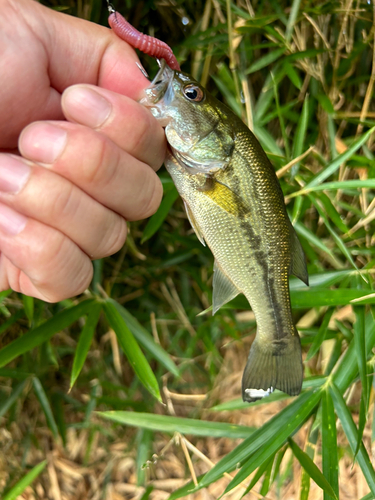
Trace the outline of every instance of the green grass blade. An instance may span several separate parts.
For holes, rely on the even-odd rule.
[[[309,456],[312,461],[315,455],[316,445],[319,435],[318,429],[315,426],[310,432],[309,438],[306,444],[305,449],[305,453]],[[308,500],[310,489],[310,476],[303,467],[301,472],[300,493],[300,500]]]
[[[354,326],[354,343],[357,356],[359,372],[362,385],[361,401],[360,408],[358,431],[358,439],[355,454],[356,457],[361,443],[366,422],[366,417],[368,409],[369,384],[368,380],[367,363],[366,337],[365,334],[365,306],[358,306],[353,308],[356,319]]]
[[[29,325],[31,325],[34,315],[34,298],[26,295],[22,295],[22,298],[25,312],[27,317],[29,321]]]
[[[44,460],[31,469],[9,492],[4,495],[3,500],[16,500],[23,492],[41,473],[44,469],[48,461]]]
[[[112,299],[108,299],[108,302],[112,303],[124,320],[137,341],[141,344],[144,349],[148,351],[150,355],[160,362],[163,366],[175,376],[179,378],[180,372],[176,365],[167,352],[158,344],[154,340],[144,327],[139,323],[135,317],[130,314],[128,310]]]
[[[292,157],[295,158],[303,154],[307,128],[308,127],[309,105],[309,100],[308,95],[304,101],[300,118],[299,119],[294,139],[292,153]],[[298,171],[299,162],[293,168],[293,175]]]
[[[32,381],[35,393],[38,399],[46,418],[47,424],[56,439],[58,435],[58,428],[54,417],[52,411],[48,398],[42,385],[38,377],[33,377]]]
[[[317,248],[328,255],[332,258],[337,261],[337,268],[342,267],[342,265],[333,255],[331,250],[311,231],[298,221],[295,221],[294,227],[298,235],[299,235],[307,240],[309,244]]]
[[[322,438],[322,463],[323,473],[326,479],[332,487],[335,494],[335,497],[325,492],[324,495],[324,500],[331,500],[334,498],[339,496],[339,490],[338,473],[339,469],[338,462],[337,434],[336,429],[336,420],[332,398],[328,389],[326,389],[323,394],[322,399],[322,422],[321,426]]]
[[[285,48],[279,48],[272,51],[270,51],[264,56],[255,61],[246,71],[245,74],[250,74],[260,70],[261,69],[271,64],[281,57],[284,53],[285,52]]]
[[[306,362],[310,360],[318,351],[320,349],[321,345],[325,339],[326,334],[328,329],[328,325],[334,311],[334,308],[330,308],[325,314],[321,326],[320,326],[317,334],[314,339],[306,358]]]
[[[70,385],[70,389],[72,388],[80,373],[88,353],[91,343],[100,315],[102,308],[102,303],[98,303],[93,305],[87,317],[85,325],[81,332],[75,353],[71,375]]]
[[[291,292],[291,299],[293,308],[307,308],[314,307],[347,305],[351,303],[351,301],[362,298],[361,304],[368,303],[375,303],[375,295],[370,291],[354,289],[345,289],[343,288],[332,290],[324,288],[317,288],[315,289],[306,289],[296,290]]]
[[[352,156],[362,145],[366,143],[375,130],[375,127],[373,127],[355,141],[353,143],[345,152],[340,155],[330,164],[321,172],[314,177],[305,187],[304,189],[308,189],[319,184],[320,184],[338,170],[340,166]]]
[[[320,201],[311,195],[308,195],[313,205],[314,205],[323,221],[327,229],[330,233],[336,243],[337,247],[341,250],[342,253],[356,270],[359,270],[355,263],[349,251],[342,240],[332,228],[329,220],[321,206]]]
[[[56,333],[66,328],[76,321],[82,316],[87,314],[95,301],[94,299],[89,299],[79,303],[78,305],[68,308],[58,313],[41,325],[29,331],[21,337],[15,340],[2,349],[0,351],[0,367],[2,367],[10,362],[17,357],[47,341]]]
[[[295,87],[301,90],[302,86],[302,82],[294,66],[287,61],[284,60],[283,67],[284,70],[286,74]]]
[[[332,381],[337,387],[341,393],[345,392],[353,381],[359,374],[358,363],[356,350],[353,342],[351,342],[343,357],[339,360],[339,365],[332,376]],[[372,314],[367,314],[365,320],[366,349],[367,355],[371,354],[372,347],[375,343],[375,322]]]
[[[298,410],[292,413],[288,421],[276,423],[276,419],[271,420],[271,428],[273,432],[272,438],[266,441],[247,461],[226,488],[225,493],[230,491],[244,480],[258,467],[282,446],[287,439],[298,429],[309,416],[318,403],[321,397],[321,391],[312,392],[314,393],[309,392],[299,397],[296,401],[304,399],[303,407],[300,403]],[[260,429],[260,431],[267,426],[267,424]],[[250,439],[255,437],[255,433]],[[224,458],[221,462],[225,460]]]
[[[314,395],[310,392],[306,392],[301,395],[274,417],[265,424],[259,429],[253,433],[251,437],[247,439],[228,454],[213,467],[205,476],[199,485],[202,487],[207,486],[221,477],[225,472],[229,472],[235,469],[239,464],[245,460],[252,454],[273,440],[280,429],[282,429],[290,423],[294,416],[305,407]],[[276,434],[274,429],[277,429]]]
[[[244,498],[252,489],[258,482],[262,476],[266,471],[270,465],[272,466],[275,455],[276,454],[274,454],[260,466],[252,479],[249,485],[246,489],[241,498]],[[261,495],[264,496],[264,494],[262,491]]]
[[[332,384],[330,387],[331,394],[336,412],[339,418],[348,441],[354,455],[357,445],[358,437],[358,433],[349,409],[347,407],[344,399],[336,385]],[[361,442],[359,450],[356,458],[368,485],[372,493],[375,495],[375,472],[363,443]]]
[[[301,0],[293,0],[292,7],[291,5],[290,13],[287,24],[285,35],[286,40],[288,43],[291,41],[294,28],[298,14],[300,6]]]
[[[304,188],[287,196],[290,198],[298,196],[307,194],[311,192],[315,192],[333,190],[365,189],[363,188],[374,189],[375,187],[375,179],[366,179],[362,180],[357,180],[335,181],[329,182],[309,187],[304,187]]]
[[[139,429],[136,440],[136,448],[137,452],[136,461],[137,486],[146,486],[146,471],[144,467],[145,463],[149,460],[152,455],[152,446],[154,434],[150,430],[144,429]]]
[[[155,376],[151,368],[129,328],[112,301],[108,300],[104,302],[104,308],[105,314],[110,325],[116,334],[122,349],[128,359],[129,362],[140,381],[149,392],[157,399],[161,402],[161,397],[158,384]]]
[[[319,469],[311,459],[291,438],[288,441],[294,455],[302,466],[319,487],[323,490],[325,494],[327,493],[336,500],[338,499],[332,487],[325,477]]]
[[[168,185],[168,190],[164,195],[163,199],[158,209],[154,215],[149,219],[143,233],[141,241],[142,244],[153,236],[161,226],[168,214],[171,208],[179,195],[177,190],[174,186],[170,187]]]
[[[318,196],[321,203],[324,209],[328,216],[328,218],[342,233],[346,234],[350,230],[343,221],[340,215],[334,206],[332,202],[328,196],[324,193],[320,192]]]
[[[225,437],[234,439],[243,438],[247,438],[254,433],[255,429],[249,427],[218,422],[211,422],[207,421],[145,413],[121,411],[110,411],[108,412],[98,412],[98,415],[121,424],[157,431],[170,433],[179,432],[186,434],[215,437]]]
[[[362,386],[362,395],[367,407],[368,393],[368,386],[367,361],[366,336],[365,333],[365,306],[358,306],[353,308],[356,319],[354,326],[354,343],[357,355],[358,365]]]
[[[2,403],[0,400],[0,418],[4,416],[6,413],[18,399],[21,395],[24,388],[26,384],[26,380],[23,380],[23,381],[16,385],[16,386],[11,393],[9,397],[7,397]]]

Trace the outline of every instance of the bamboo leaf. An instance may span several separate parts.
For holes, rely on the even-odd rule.
[[[312,461],[314,458],[317,440],[319,435],[318,428],[313,426],[312,430],[310,432],[309,438],[306,444],[305,451]],[[308,500],[310,489],[310,476],[308,472],[302,467],[301,475],[300,492],[300,500]]]
[[[258,467],[282,446],[287,439],[296,431],[309,416],[320,400],[321,392],[319,391],[306,393],[302,396],[307,396],[303,406],[293,413],[290,419],[282,425],[271,425],[273,432],[273,437],[266,442],[252,454],[226,488],[225,493],[230,491],[244,480]],[[225,458],[206,475],[209,475]],[[296,401],[303,399],[301,395]],[[256,436],[256,431],[250,439]],[[264,425],[261,430],[265,427]]]
[[[321,326],[320,326],[317,334],[314,339],[306,358],[306,361],[308,361],[317,353],[321,346],[321,345],[325,339],[326,334],[328,329],[328,325],[334,311],[334,308],[330,308],[325,314]]]
[[[161,226],[168,214],[171,208],[179,195],[177,190],[174,186],[170,187],[168,185],[168,190],[164,195],[163,199],[158,209],[154,215],[149,219],[145,228],[143,234],[141,241],[142,244],[153,236]]]
[[[293,0],[290,11],[290,13],[287,24],[286,28],[285,37],[286,41],[289,42],[291,41],[293,32],[298,14],[300,6],[301,0]]]
[[[321,172],[314,177],[305,187],[304,189],[309,189],[320,184],[338,170],[340,166],[350,158],[360,147],[366,143],[375,130],[375,127],[373,127],[355,141],[353,143],[346,151],[341,154],[329,165]]]
[[[349,386],[358,376],[359,372],[357,355],[354,342],[351,342],[345,353],[340,359],[339,364],[332,376],[332,381],[342,393],[346,391]],[[368,356],[371,354],[372,347],[375,343],[375,322],[372,314],[367,314],[365,320],[366,351]]]
[[[87,356],[96,327],[99,320],[100,315],[102,308],[102,303],[98,303],[93,305],[87,317],[85,325],[81,332],[75,353],[71,375],[70,385],[70,389],[72,388],[79,375],[84,363]]]
[[[29,321],[29,325],[31,325],[33,319],[34,313],[34,298],[26,295],[22,295],[22,298],[25,312],[27,317]]]
[[[157,381],[153,372],[144,355],[138,345],[126,323],[115,306],[112,301],[106,300],[104,303],[104,308],[107,319],[110,325],[116,334],[122,349],[137,376],[146,389],[157,399],[161,402],[161,397]]]
[[[304,238],[313,246],[314,246],[336,260],[337,263],[337,267],[343,267],[332,254],[332,251],[314,234],[308,229],[299,222],[295,221],[294,227],[298,235],[302,236]]]
[[[16,500],[23,492],[26,488],[28,486],[39,476],[44,469],[48,461],[44,460],[31,469],[9,492],[4,495],[3,500]]]
[[[294,455],[300,463],[301,465],[315,482],[323,491],[331,496],[336,500],[338,499],[332,487],[319,469],[305,452],[290,438],[288,441]]]
[[[176,365],[167,352],[158,344],[154,340],[144,327],[139,323],[135,317],[130,314],[128,310],[112,299],[107,299],[117,310],[138,342],[150,353],[150,355],[160,362],[163,366],[175,376],[179,378],[180,372]]]
[[[331,384],[330,389],[335,409],[339,418],[348,441],[354,455],[357,447],[358,433],[350,412],[339,390],[335,384]],[[361,442],[356,458],[368,485],[373,495],[375,495],[375,472],[363,443]]]
[[[364,189],[366,188],[371,189],[375,189],[375,179],[365,179],[363,180],[354,180],[338,181],[334,181],[308,187],[306,185],[304,188],[289,195],[289,199],[290,198],[307,194],[313,192],[325,191],[334,190],[343,190],[343,191],[351,189]]]
[[[309,100],[308,95],[304,101],[300,118],[299,119],[295,135],[293,144],[292,157],[295,158],[299,156],[303,153],[306,135],[306,133],[308,126],[309,104]],[[298,170],[299,162],[293,168],[293,172],[294,176]]]
[[[212,422],[201,420],[160,415],[135,412],[119,411],[111,411],[107,412],[98,412],[99,415],[107,419],[114,421],[123,425],[128,425],[150,430],[170,433],[179,432],[184,434],[188,434],[201,436],[220,437],[225,437],[235,439],[242,438],[246,438],[253,434],[255,429],[250,427],[230,424],[219,422]]]
[[[82,316],[88,313],[94,303],[96,302],[95,299],[88,299],[75,306],[66,309],[58,313],[50,319],[46,321],[41,325],[29,331],[21,337],[15,340],[0,350],[0,367],[2,367],[10,362],[17,357],[47,341],[56,333],[67,327],[76,321]]]
[[[367,367],[367,354],[366,347],[365,324],[365,306],[358,306],[353,308],[356,319],[354,326],[354,343],[357,355],[358,365],[362,386],[358,433],[358,439],[355,454],[356,457],[361,443],[366,422],[366,417],[368,409],[368,395],[369,389]]]
[[[334,498],[328,493],[324,491],[324,500],[331,500],[339,495],[338,470],[339,470],[338,461],[337,435],[336,428],[336,420],[332,398],[328,389],[326,389],[323,394],[322,399],[322,463],[323,473],[326,479],[332,487],[335,494]]]
[[[284,53],[285,52],[285,48],[280,48],[269,52],[264,56],[257,60],[246,70],[246,74],[250,74],[260,70],[261,69],[271,64],[281,57]]]
[[[39,401],[46,418],[47,424],[51,431],[54,437],[57,438],[58,434],[58,428],[54,417],[52,411],[48,398],[40,381],[37,377],[33,377],[32,381],[34,387],[35,393]]]
[[[21,395],[24,388],[26,384],[26,380],[23,380],[23,381],[16,385],[11,394],[2,402],[0,400],[0,418],[4,416],[6,413],[18,399]]]

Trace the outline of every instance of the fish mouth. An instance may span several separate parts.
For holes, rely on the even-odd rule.
[[[158,72],[148,87],[144,91],[144,97],[139,102],[143,105],[149,108],[153,115],[159,120],[165,117],[163,109],[168,107],[171,103],[173,101],[174,95],[173,81],[175,72],[167,65],[164,59],[160,61],[158,60],[160,67]]]

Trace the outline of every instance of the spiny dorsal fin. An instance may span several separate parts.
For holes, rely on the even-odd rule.
[[[222,271],[219,266],[215,259],[214,265],[213,288],[213,315],[225,304],[237,296],[240,292],[238,289]]]
[[[292,255],[291,261],[290,274],[292,274],[300,279],[308,286],[309,282],[306,262],[305,255],[300,242],[296,233],[292,226],[291,233],[291,249]]]
[[[196,222],[193,214],[186,202],[183,200],[184,205],[187,216],[190,223],[198,239],[202,244],[203,246],[207,246],[205,244],[204,238]]]

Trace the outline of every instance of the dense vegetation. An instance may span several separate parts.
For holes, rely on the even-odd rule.
[[[14,499],[25,487],[25,498],[166,498],[175,499],[207,486],[209,498],[218,498],[225,490],[231,498],[323,498],[375,498],[375,474],[371,461],[372,430],[375,326],[373,289],[375,190],[373,83],[375,79],[375,4],[368,0],[333,2],[301,1],[200,0],[129,1],[113,3],[139,30],[151,33],[172,45],[184,71],[191,73],[244,119],[260,140],[277,171],[292,220],[307,256],[310,281],[308,288],[292,277],[291,294],[295,320],[302,337],[305,371],[303,393],[294,399],[279,392],[249,407],[240,400],[240,379],[256,325],[246,300],[240,296],[214,316],[199,313],[210,306],[213,259],[192,232],[172,182],[164,170],[160,172],[166,193],[159,211],[149,220],[130,224],[128,243],[116,256],[95,263],[95,277],[89,290],[82,296],[53,305],[8,291],[0,294],[0,491],[4,500]],[[51,0],[45,5],[106,25],[106,7],[98,0]],[[155,74],[156,62],[140,56],[150,75]]]

